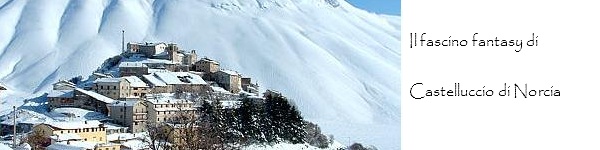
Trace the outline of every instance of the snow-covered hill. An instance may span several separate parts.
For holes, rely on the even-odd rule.
[[[400,88],[400,18],[396,16],[385,16],[373,14],[356,8],[342,0],[100,0],[96,1],[60,0],[0,0],[0,82],[6,85],[9,91],[0,93],[0,115],[8,112],[6,104],[20,105],[25,98],[38,96],[48,90],[53,82],[81,75],[87,76],[106,59],[121,52],[121,29],[126,31],[125,41],[156,41],[177,42],[184,50],[196,49],[199,54],[220,61],[222,67],[238,71],[244,75],[251,77],[261,85],[261,89],[276,89],[293,99],[307,118],[325,125],[324,129],[333,133],[342,141],[356,141],[374,144],[399,142]],[[386,129],[364,130],[372,125]],[[388,141],[375,140],[370,141],[368,135]],[[392,144],[386,148],[399,148],[399,144]],[[339,129],[337,124],[344,124],[344,129]]]

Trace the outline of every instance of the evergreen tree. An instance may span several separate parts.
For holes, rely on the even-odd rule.
[[[267,140],[270,142],[275,142],[288,141],[292,143],[303,143],[306,133],[304,130],[304,121],[299,111],[284,97],[278,94],[276,95],[272,94],[265,97],[266,118],[270,124],[270,126],[267,130]]]
[[[240,132],[242,133],[244,142],[246,144],[253,144],[266,142],[264,135],[264,130],[262,130],[264,120],[264,105],[262,105],[262,102],[259,102],[254,99],[246,98],[242,100],[241,106],[238,109],[239,118],[240,126]]]

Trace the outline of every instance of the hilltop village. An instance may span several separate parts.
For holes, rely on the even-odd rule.
[[[268,96],[281,96],[278,92],[268,90],[259,98],[259,87],[257,83],[252,83],[251,77],[246,77],[235,71],[221,68],[217,61],[204,57],[198,59],[195,49],[187,52],[180,50],[176,43],[128,43],[123,53],[108,60],[94,73],[86,80],[61,80],[53,84],[52,90],[47,93],[47,113],[56,115],[52,120],[41,123],[31,123],[21,122],[18,130],[30,130],[29,138],[30,145],[35,148],[56,149],[84,149],[107,150],[134,149],[152,149],[157,144],[151,143],[149,147],[146,140],[154,135],[149,134],[158,132],[158,128],[148,129],[151,125],[164,124],[172,133],[165,137],[172,149],[187,144],[179,141],[183,141],[185,130],[185,121],[197,116],[200,107],[207,105],[206,101],[220,103],[218,109],[229,109],[243,107],[241,99],[262,100]],[[38,139],[35,144],[31,144],[32,139]],[[300,118],[299,114],[295,114],[296,118]],[[168,130],[160,127],[160,131]],[[326,140],[327,137],[320,136]]]

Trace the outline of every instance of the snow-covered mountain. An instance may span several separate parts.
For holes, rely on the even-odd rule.
[[[220,61],[223,68],[236,70],[258,82],[262,89],[276,89],[294,100],[306,118],[323,124],[325,132],[330,131],[343,142],[352,140],[377,145],[380,140],[368,141],[368,136],[376,136],[390,143],[399,143],[400,91],[400,17],[377,15],[359,9],[342,0],[92,0],[88,1],[70,0],[0,0],[0,81],[10,90],[0,94],[2,106],[0,113],[5,114],[8,108],[4,104],[21,104],[24,98],[38,96],[51,88],[51,84],[59,80],[81,75],[85,77],[93,72],[104,60],[121,52],[121,30],[125,30],[125,41],[154,41],[177,42],[181,48],[188,50],[195,49],[201,57],[205,56]],[[382,130],[366,129],[374,126]],[[399,144],[392,144],[392,148],[399,148]],[[347,131],[362,132],[353,135]]]

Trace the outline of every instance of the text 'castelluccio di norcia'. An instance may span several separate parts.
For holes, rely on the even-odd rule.
[[[460,83],[454,83],[454,87],[450,88],[443,88],[445,87],[431,89],[423,83],[416,83],[411,86],[410,90],[410,94],[412,98],[417,99],[423,99],[427,97],[489,97],[493,96],[510,97],[518,98],[520,97],[524,98],[533,97],[546,97],[559,96],[561,95],[560,90],[554,88],[554,86],[550,86],[544,89],[529,89],[528,84],[516,84],[512,85],[505,83],[503,87],[495,90],[484,86],[480,88],[476,88],[464,89]]]
[[[464,47],[468,46],[479,47],[515,47],[514,50],[516,52],[521,52],[521,51],[525,45],[530,47],[534,46],[538,46],[538,37],[533,33],[531,34],[531,38],[526,41],[521,39],[499,39],[498,37],[492,38],[488,38],[482,37],[479,33],[475,33],[472,35],[472,39],[456,39],[449,35],[448,38],[440,39],[436,39],[429,36],[425,33],[410,33],[410,48],[423,47]]]

